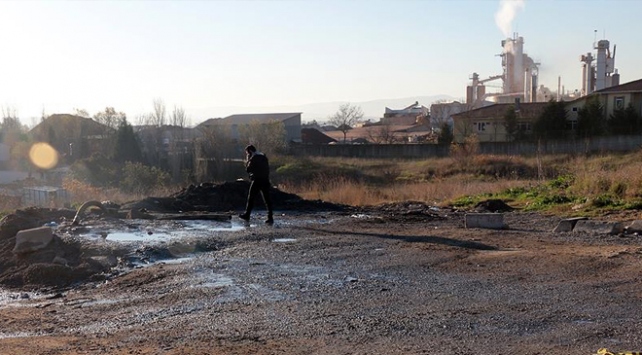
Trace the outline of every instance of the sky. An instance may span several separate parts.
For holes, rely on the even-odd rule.
[[[473,71],[484,78],[501,73],[501,40],[516,32],[524,38],[524,52],[541,64],[539,83],[556,90],[559,76],[566,90],[580,89],[581,76],[580,55],[592,51],[594,39],[607,39],[617,46],[615,65],[621,75],[621,83],[642,78],[642,49],[640,45],[642,1],[632,0],[380,0],[160,1],[0,1],[0,107],[18,114],[24,124],[32,125],[42,114],[73,113],[76,108],[93,115],[109,106],[126,113],[130,121],[153,111],[153,100],[162,100],[170,111],[175,107],[183,107],[193,125],[212,117],[221,117],[251,107],[292,106],[324,102],[362,102],[373,100],[435,95],[448,95],[458,99],[465,98],[465,88]]]

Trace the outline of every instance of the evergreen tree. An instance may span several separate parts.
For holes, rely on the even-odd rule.
[[[578,111],[578,118],[577,127],[578,135],[585,138],[603,135],[607,132],[607,127],[603,112],[603,107],[597,96],[592,96],[587,99],[585,106]]]
[[[142,162],[142,154],[138,138],[134,132],[132,126],[128,123],[126,118],[122,118],[116,133],[116,144],[114,149],[113,158],[117,163],[134,162]]]
[[[519,129],[517,119],[517,115],[515,111],[515,107],[511,104],[504,115],[504,124],[507,136],[507,141],[514,141],[518,137],[519,133]]]
[[[453,131],[451,127],[448,123],[445,122],[441,124],[441,130],[437,139],[438,144],[443,145],[450,145],[454,139],[454,136]]]
[[[617,135],[637,134],[641,132],[641,128],[640,117],[631,103],[625,108],[616,109],[610,116],[610,118],[607,123],[610,133]]]
[[[533,133],[536,138],[545,140],[550,139],[558,139],[565,138],[569,132],[567,126],[567,114],[564,101],[558,102],[554,100],[550,100],[544,110],[533,125]]]

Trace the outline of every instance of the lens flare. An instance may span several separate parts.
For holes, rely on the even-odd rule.
[[[35,143],[30,149],[29,153],[29,157],[32,163],[37,167],[43,169],[49,169],[54,168],[57,164],[59,159],[59,155],[57,151],[50,145],[41,141],[40,143]]]

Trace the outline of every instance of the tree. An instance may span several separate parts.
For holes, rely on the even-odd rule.
[[[126,114],[122,112],[118,112],[112,107],[106,107],[105,110],[94,115],[93,120],[97,122],[102,124],[108,128],[105,131],[106,135],[116,130],[123,120],[126,119]],[[83,117],[82,112],[77,111],[77,115]]]
[[[379,144],[391,144],[395,143],[396,139],[392,126],[389,122],[388,122],[377,125],[369,126],[367,129],[367,133],[369,141]]]
[[[454,136],[453,131],[451,127],[447,122],[443,122],[440,127],[440,132],[437,139],[438,144],[443,145],[449,145],[453,142],[454,138]]]
[[[609,130],[612,134],[619,135],[635,134],[640,133],[641,129],[640,117],[631,103],[625,108],[617,108],[610,116],[610,118],[607,123]]]
[[[123,118],[120,123],[116,135],[116,142],[113,157],[114,161],[119,163],[132,162],[142,162],[142,154],[138,138],[134,132],[132,126],[128,123],[126,118]]]
[[[181,107],[174,106],[174,108],[171,115],[171,124],[175,126],[182,127],[186,127],[187,124],[189,119],[186,114],[183,108]]]
[[[256,146],[256,148],[269,155],[282,152],[287,148],[286,133],[285,127],[283,121],[275,121],[265,122],[253,121],[248,124],[239,126],[239,131],[240,141],[246,144],[252,144]]]
[[[566,137],[568,134],[567,121],[567,114],[565,104],[563,101],[550,100],[542,112],[533,125],[533,133],[536,138],[545,140],[550,139],[558,139]]]
[[[504,124],[507,136],[507,140],[513,141],[517,138],[519,131],[518,123],[517,118],[517,114],[513,105],[510,105],[504,115]]]
[[[363,112],[359,106],[355,106],[348,103],[341,105],[338,110],[334,115],[330,117],[329,122],[342,132],[344,136],[344,144],[346,140],[347,131],[351,129],[363,116]]]
[[[225,180],[232,177],[229,176],[231,170],[228,162],[233,158],[238,158],[238,153],[228,125],[212,125],[201,129],[202,137],[196,142],[196,157],[197,163],[196,167],[195,178],[199,181],[216,179],[217,180]]]
[[[151,120],[150,124],[157,126],[162,126],[166,124],[166,108],[163,100],[159,98],[155,98],[153,102],[153,112],[149,117]]]
[[[577,129],[579,137],[588,137],[599,136],[605,134],[607,130],[606,121],[604,118],[603,107],[597,95],[589,97],[586,101],[585,106],[578,110],[578,116]]]

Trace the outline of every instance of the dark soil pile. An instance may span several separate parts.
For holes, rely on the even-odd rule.
[[[204,183],[197,185],[191,185],[168,197],[150,197],[143,200],[123,205],[120,209],[143,209],[153,212],[163,212],[168,213],[197,211],[218,212],[239,211],[244,209],[250,184],[246,181],[234,181],[220,184]],[[270,194],[275,210],[280,211],[290,210],[295,211],[344,211],[349,207],[316,200],[305,200],[294,194],[287,193],[273,187]],[[261,201],[255,201],[255,208],[259,210],[266,208]]]
[[[474,210],[478,212],[510,212],[514,210],[514,208],[508,205],[504,201],[497,199],[488,199],[490,200],[481,201],[475,205]]]

